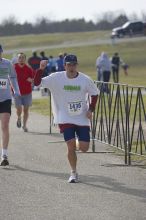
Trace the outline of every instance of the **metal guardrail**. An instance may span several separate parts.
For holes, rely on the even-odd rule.
[[[100,141],[114,147],[116,147],[124,152],[125,156],[125,164],[131,164],[131,155],[133,154],[137,155],[146,156],[146,88],[141,86],[130,86],[125,84],[107,83],[95,81],[100,91],[98,102],[93,116],[92,125],[92,134],[93,140],[92,149],[95,153],[95,140]]]
[[[100,93],[96,107],[91,124],[92,146],[92,151],[95,152],[96,150],[96,141],[104,143],[123,151],[125,156],[125,164],[131,164],[131,155],[138,155],[146,157],[146,88],[141,86],[133,86],[124,84],[114,83],[108,83],[96,81],[95,82],[100,91]],[[53,121],[53,116],[50,116],[50,133],[52,133],[52,126],[54,126]],[[51,96],[49,96],[50,108],[50,115],[52,115],[51,108]]]

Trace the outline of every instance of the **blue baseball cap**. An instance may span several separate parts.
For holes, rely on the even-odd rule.
[[[77,56],[72,54],[69,54],[65,56],[64,59],[64,65],[65,63],[70,64],[77,64],[78,63],[77,58]]]
[[[2,46],[0,44],[0,52],[3,52]]]

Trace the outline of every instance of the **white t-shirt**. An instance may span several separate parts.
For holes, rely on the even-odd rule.
[[[90,120],[86,117],[86,113],[88,109],[88,105],[87,98],[88,96],[100,94],[96,86],[92,80],[86,75],[80,72],[79,71],[79,75],[75,78],[71,78],[73,79],[68,78],[65,71],[62,72],[58,72],[54,73],[46,77],[42,78],[42,86],[46,88],[49,88],[52,94],[52,106],[54,118],[54,122],[57,124],[61,124],[68,123],[79,125],[90,125]]]

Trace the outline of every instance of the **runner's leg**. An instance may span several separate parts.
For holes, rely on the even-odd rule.
[[[1,143],[2,149],[8,150],[6,149],[8,149],[9,137],[9,128],[10,114],[8,113],[2,113],[0,114],[1,116],[1,123],[2,137]]]
[[[23,127],[26,128],[27,121],[29,116],[29,106],[24,106],[23,109]]]

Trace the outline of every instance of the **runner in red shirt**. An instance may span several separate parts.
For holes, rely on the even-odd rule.
[[[34,76],[34,72],[26,63],[26,55],[23,53],[19,53],[18,56],[18,63],[17,63],[14,65],[17,75],[18,82],[21,96],[16,98],[15,99],[15,103],[17,115],[17,127],[20,128],[21,126],[21,115],[23,111],[23,123],[22,127],[24,131],[25,132],[29,131],[28,130],[26,126],[29,114],[29,108],[32,104],[32,85]]]

